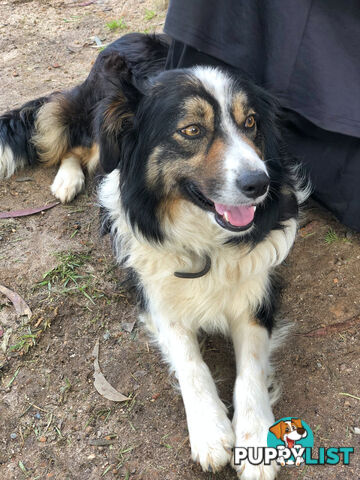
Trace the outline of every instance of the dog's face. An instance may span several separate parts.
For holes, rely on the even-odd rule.
[[[256,206],[264,200],[267,194],[269,185],[269,177],[263,158],[262,144],[257,125],[257,114],[244,91],[218,71],[199,69],[195,69],[192,74],[183,79],[178,86],[175,97],[169,96],[161,99],[162,109],[158,136],[159,140],[150,153],[146,169],[147,185],[154,190],[161,185],[166,196],[174,198],[181,196],[208,212],[221,228],[235,232],[247,230],[253,223]],[[154,107],[161,111],[161,104]]]
[[[140,217],[146,212],[149,217],[161,224],[161,217],[170,213],[180,201],[189,201],[198,207],[198,215],[206,215],[218,228],[231,232],[232,236],[244,233],[251,229],[258,214],[256,210],[264,204],[272,186],[276,187],[272,177],[277,168],[278,154],[276,144],[278,134],[274,119],[276,109],[270,98],[261,90],[213,68],[197,67],[193,69],[164,72],[154,79],[142,93],[129,91],[125,103],[122,95],[110,101],[105,110],[102,131],[106,132],[100,140],[101,161],[106,170],[111,170],[108,165],[119,165],[122,182],[122,200],[132,223],[136,223],[143,230]],[[112,136],[110,143],[123,145],[112,153],[109,147],[109,131]],[[146,233],[152,235],[148,227]]]

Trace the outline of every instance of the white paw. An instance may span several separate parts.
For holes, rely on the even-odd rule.
[[[232,449],[234,445],[235,438],[231,423],[225,412],[224,408],[220,408],[212,412],[206,411],[202,412],[196,417],[188,420],[190,441],[192,454],[192,458],[195,462],[199,463],[204,471],[216,472],[230,462],[232,454]]]
[[[272,416],[262,419],[253,411],[247,409],[248,414],[243,416],[237,415],[234,416],[233,425],[236,437],[235,446],[238,447],[267,447],[267,438],[269,427],[275,422]],[[242,460],[240,465],[235,465],[232,458],[232,467],[236,470],[238,477],[242,480],[275,480],[280,467],[274,460],[270,465],[259,464],[261,465],[253,465],[247,460]]]
[[[66,203],[72,201],[77,194],[83,189],[85,181],[85,177],[83,172],[79,164],[68,162],[73,159],[66,159],[62,164],[51,186],[51,191],[55,197],[59,199],[62,203]]]
[[[241,466],[236,467],[238,477],[242,480],[272,480],[276,479],[277,474],[280,468],[278,465],[273,462],[269,465],[252,465],[246,460],[242,462]]]

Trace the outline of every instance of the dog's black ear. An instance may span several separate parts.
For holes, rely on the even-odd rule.
[[[97,127],[100,152],[100,164],[105,172],[109,173],[118,166],[120,161],[124,143],[129,132],[133,127],[133,119],[140,101],[143,95],[134,85],[131,72],[124,59],[117,54],[111,54],[104,58],[102,69],[106,85],[107,97],[102,101],[97,118]]]

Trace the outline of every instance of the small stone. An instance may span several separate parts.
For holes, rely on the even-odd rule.
[[[17,438],[17,434],[15,433],[11,433],[10,436],[11,439],[16,439]]]
[[[359,435],[360,435],[360,428],[358,427],[354,427],[353,432],[354,430],[354,434]]]
[[[47,439],[45,436],[41,436],[40,438],[39,436],[39,441],[43,443],[44,443],[48,440]]]
[[[39,412],[38,411],[35,415],[35,418],[39,420],[41,419],[41,416]]]
[[[106,342],[107,339],[108,341],[111,335],[109,331],[106,331],[104,335],[103,336],[103,337]]]
[[[88,460],[92,460],[96,458],[96,455],[94,454],[90,454],[87,458]]]
[[[133,331],[134,326],[136,322],[130,322],[132,323],[125,322],[123,323],[122,323],[121,327],[125,332],[130,333]]]

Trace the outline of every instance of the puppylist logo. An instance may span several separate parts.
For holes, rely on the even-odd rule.
[[[307,423],[298,418],[288,417],[284,417],[270,427],[267,438],[267,447],[234,447],[234,461],[235,465],[241,465],[242,461],[247,460],[254,465],[262,464],[267,465],[274,461],[283,466],[318,465],[336,465],[340,464],[349,465],[350,461],[350,455],[354,453],[354,447],[330,447],[332,448],[319,447],[317,456],[313,455],[314,439],[313,432]]]

